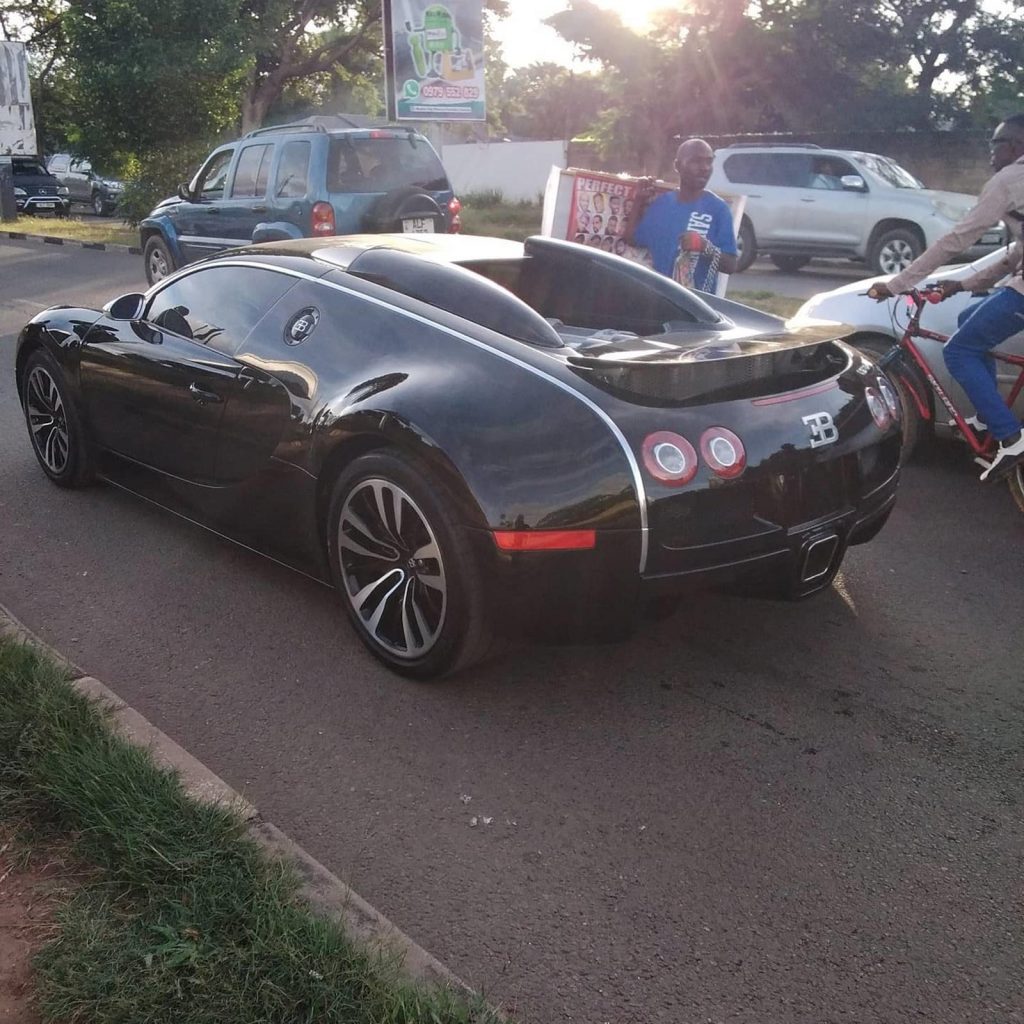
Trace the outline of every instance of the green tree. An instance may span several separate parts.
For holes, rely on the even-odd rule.
[[[141,157],[161,151],[202,144],[236,123],[238,99],[245,68],[234,0],[78,0],[63,15],[69,62],[73,63],[79,136],[82,147],[99,161],[127,152]]]
[[[607,102],[606,92],[601,77],[593,72],[579,72],[554,63],[539,62],[516,70],[501,84],[499,103],[502,119],[512,134],[535,139],[570,139],[591,127]]]

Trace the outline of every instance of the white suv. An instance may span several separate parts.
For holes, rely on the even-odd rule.
[[[709,189],[747,196],[739,238],[740,256],[739,271],[747,268],[758,253],[769,255],[777,267],[795,272],[815,256],[864,259],[875,274],[897,274],[928,246],[950,230],[976,200],[966,194],[925,189],[922,183],[888,157],[855,151],[825,149],[811,144],[737,144],[717,150]],[[989,230],[977,244],[963,254],[965,259],[974,259],[1002,245],[1006,231],[1001,223]]]

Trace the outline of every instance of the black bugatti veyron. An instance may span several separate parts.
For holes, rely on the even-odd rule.
[[[889,516],[897,489],[900,437],[898,399],[882,372],[839,339],[835,325],[789,323],[724,299],[696,294],[651,270],[596,249],[539,236],[518,242],[472,236],[378,235],[311,239],[246,247],[188,267],[144,293],[121,296],[100,310],[56,306],[34,317],[21,332],[17,352],[17,385],[34,451],[45,473],[59,486],[77,486],[101,476],[336,586],[359,637],[378,658],[400,672],[427,679],[471,664],[487,650],[491,635],[513,625],[571,637],[620,632],[646,595],[681,594],[696,585],[717,585],[798,598],[829,586],[849,545],[871,540]]]

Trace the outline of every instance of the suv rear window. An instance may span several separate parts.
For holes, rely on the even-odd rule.
[[[399,136],[369,137],[336,137],[331,140],[328,161],[328,191],[333,192],[386,192],[400,187],[412,186],[431,192],[448,190],[449,184],[444,170],[436,153],[425,140],[403,134]]]

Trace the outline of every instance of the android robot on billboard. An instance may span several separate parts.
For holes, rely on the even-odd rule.
[[[450,0],[446,3],[418,3],[414,0],[393,0],[392,20],[396,114],[399,119],[432,120],[485,120],[481,0]]]

